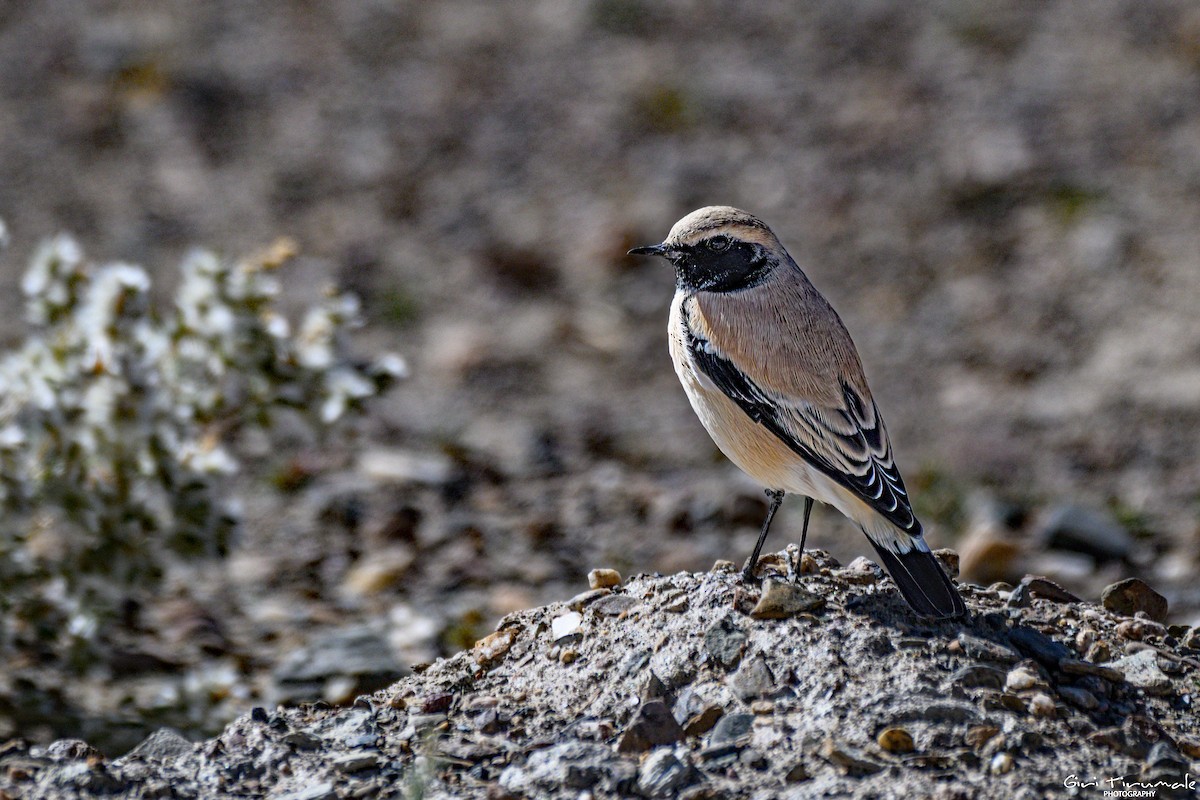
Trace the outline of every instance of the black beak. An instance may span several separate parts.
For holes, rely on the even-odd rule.
[[[656,245],[652,245],[637,247],[628,251],[628,255],[641,255],[660,256],[665,257],[667,253],[667,248],[661,243]]]

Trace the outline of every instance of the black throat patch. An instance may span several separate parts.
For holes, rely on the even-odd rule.
[[[760,246],[745,242],[734,242],[725,250],[717,252],[702,245],[691,247],[674,258],[678,288],[688,291],[732,292],[752,287],[763,281],[777,264],[768,258]]]

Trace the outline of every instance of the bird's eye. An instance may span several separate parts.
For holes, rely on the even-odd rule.
[[[722,235],[718,235],[710,238],[706,243],[708,248],[715,252],[722,252],[728,249],[731,243],[729,237]]]

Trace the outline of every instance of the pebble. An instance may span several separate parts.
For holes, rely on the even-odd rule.
[[[954,579],[958,579],[960,572],[960,556],[958,552],[952,549],[946,548],[941,548],[933,551],[932,554],[938,561],[948,576]]]
[[[563,650],[559,657],[562,664],[567,665],[575,662],[579,657],[578,651],[573,649],[568,648]]]
[[[614,569],[593,569],[588,574],[588,581],[591,589],[596,589],[611,588],[621,584],[622,578],[619,572]]]
[[[1109,666],[1092,663],[1088,661],[1073,659],[1064,659],[1059,662],[1059,669],[1064,673],[1076,675],[1089,675],[1099,677],[1112,682],[1119,682],[1125,680],[1122,672]]]
[[[1126,682],[1145,691],[1149,694],[1163,695],[1172,693],[1172,683],[1170,679],[1159,667],[1157,661],[1157,656],[1152,650],[1143,650],[1111,662],[1109,666],[1123,673]]]
[[[506,628],[488,635],[476,642],[472,649],[472,656],[481,667],[490,668],[503,659],[517,638],[518,628]]]
[[[1021,585],[1025,586],[1031,595],[1044,598],[1058,603],[1078,603],[1083,602],[1080,598],[1049,579],[1041,576],[1027,575],[1021,580]]]
[[[582,622],[582,615],[578,612],[569,612],[552,619],[551,626],[553,640],[557,642],[567,637],[575,635],[580,633]]]
[[[1059,694],[1069,702],[1076,706],[1086,710],[1094,710],[1098,708],[1100,704],[1097,698],[1090,692],[1084,689],[1075,687],[1066,686],[1058,688]]]
[[[686,736],[690,738],[700,736],[712,730],[724,715],[724,711],[720,706],[710,705],[686,719],[683,725]]]
[[[576,595],[567,601],[567,607],[574,611],[581,611],[590,604],[598,600],[611,594],[611,590],[603,588],[586,591]]]
[[[750,616],[756,619],[784,619],[800,613],[814,610],[824,606],[825,599],[795,584],[768,579],[764,581],[762,596],[751,611]]]
[[[1009,647],[969,634],[963,633],[958,636],[957,640],[966,654],[973,659],[981,661],[987,661],[1004,664],[1014,664],[1020,660],[1020,655]]]
[[[1053,667],[1062,659],[1072,657],[1073,653],[1068,647],[1029,627],[1016,627],[1009,631],[1009,639],[1020,651],[1046,665]]]
[[[606,616],[619,616],[626,613],[639,604],[639,599],[623,594],[611,594],[592,602],[591,607],[595,613]]]
[[[1160,623],[1166,620],[1168,612],[1168,604],[1165,598],[1140,579],[1131,578],[1107,586],[1101,593],[1101,602],[1104,607],[1112,612],[1128,616],[1132,616],[1140,611],[1145,613],[1150,619]]]
[[[861,585],[870,585],[876,583],[884,577],[883,572],[879,565],[867,558],[860,556],[851,561],[842,571],[840,576],[849,583]]]
[[[1096,630],[1089,628],[1083,628],[1076,633],[1075,640],[1075,647],[1078,652],[1082,653],[1086,653],[1091,646],[1095,643],[1097,636]]]
[[[990,773],[998,775],[1005,774],[1013,770],[1015,763],[1011,755],[1007,753],[997,753],[991,760],[989,764]]]
[[[819,754],[828,761],[840,769],[846,775],[856,775],[873,774],[883,769],[884,765],[873,760],[853,749],[838,743],[831,739],[827,739],[820,749]]]
[[[673,744],[684,738],[684,732],[674,718],[663,700],[657,699],[642,702],[633,720],[622,735],[618,743],[618,753],[637,753],[649,751],[655,746]]]
[[[666,611],[676,613],[681,613],[685,611],[689,608],[689,601],[685,592],[680,592],[666,595],[663,599],[661,608]]]
[[[753,727],[754,715],[745,713],[723,715],[713,728],[709,740],[709,749],[741,743],[748,739]]]
[[[744,661],[734,675],[729,679],[729,685],[734,694],[744,701],[748,701],[768,695],[776,689],[775,678],[761,653]]]
[[[642,795],[653,798],[678,797],[681,790],[694,780],[693,770],[679,760],[670,748],[663,747],[655,750],[648,755],[639,767],[637,787]]]
[[[139,758],[153,760],[161,760],[177,758],[193,750],[193,743],[185,738],[176,730],[164,727],[157,730],[140,743],[127,754],[126,758]]]
[[[1035,716],[1046,717],[1054,717],[1056,712],[1055,704],[1052,698],[1048,695],[1041,692],[1036,692],[1029,700],[1028,704],[1029,712]]]
[[[730,617],[725,617],[717,622],[705,632],[705,647],[709,655],[720,665],[726,669],[730,669],[740,661],[747,638],[746,632]]]
[[[1003,687],[1008,691],[1013,692],[1028,690],[1045,684],[1034,671],[1026,667],[1018,667],[1008,673]]]
[[[894,753],[908,753],[916,750],[912,735],[902,727],[889,727],[880,732],[876,741],[883,750]]]
[[[1086,659],[1088,662],[1099,663],[1107,662],[1112,658],[1112,654],[1110,646],[1106,642],[1098,641],[1087,650]]]
[[[1004,687],[1006,682],[1006,674],[1001,670],[985,664],[972,664],[959,669],[951,677],[951,683],[966,688],[986,688],[999,689]]]
[[[1176,741],[1178,747],[1181,753],[1189,758],[1200,760],[1200,739],[1184,737],[1179,737]]]
[[[967,745],[975,749],[979,749],[1000,732],[998,727],[987,725],[977,725],[969,728],[964,736],[964,740]]]

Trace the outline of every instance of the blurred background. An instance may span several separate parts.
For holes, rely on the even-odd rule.
[[[239,257],[286,234],[302,253],[283,273],[287,301],[298,308],[332,281],[360,295],[369,321],[354,343],[363,354],[395,349],[408,359],[413,376],[379,402],[348,444],[259,450],[234,485],[246,515],[233,555],[219,566],[183,565],[166,591],[148,598],[120,653],[77,674],[19,658],[0,668],[0,733],[40,739],[83,734],[117,753],[165,721],[196,737],[254,705],[319,698],[342,703],[419,663],[469,645],[506,613],[586,591],[589,568],[669,572],[747,557],[766,506],[759,490],[721,458],[690,410],[667,357],[665,326],[674,280],[662,263],[625,257],[628,247],[660,241],[677,219],[700,205],[736,204],[768,222],[852,331],[932,543],[961,550],[964,578],[985,583],[1044,573],[1093,602],[1105,584],[1138,574],[1170,599],[1173,622],[1199,623],[1200,492],[1200,9],[1188,2],[818,2],[799,4],[625,0],[185,2],[45,0],[0,5],[0,211],[12,237],[0,273],[0,342],[12,348],[24,338],[18,280],[42,237],[69,230],[94,260],[142,263],[168,292],[184,252],[197,243]],[[831,510],[816,510],[809,542],[847,561],[868,551],[863,537]],[[799,540],[800,501],[788,502],[767,549]]]

